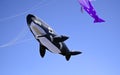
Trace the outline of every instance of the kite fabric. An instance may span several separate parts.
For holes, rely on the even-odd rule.
[[[97,15],[95,10],[92,5],[90,1],[92,0],[79,0],[79,3],[82,7],[89,15],[95,19],[94,22],[95,23],[101,22],[105,22],[106,21],[98,17],[98,15]]]

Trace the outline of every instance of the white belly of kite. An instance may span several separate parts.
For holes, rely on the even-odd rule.
[[[43,45],[48,48],[51,52],[55,53],[59,54],[57,53],[61,53],[60,49],[59,49],[52,43],[45,37],[40,37],[38,38],[42,44]]]

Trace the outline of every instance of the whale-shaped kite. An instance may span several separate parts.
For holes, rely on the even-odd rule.
[[[95,10],[92,5],[90,1],[92,0],[79,0],[79,2],[82,7],[89,15],[95,19],[94,22],[95,23],[101,22],[105,22],[106,21],[98,17],[98,15],[97,15]]]

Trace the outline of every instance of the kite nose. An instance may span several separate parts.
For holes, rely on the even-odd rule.
[[[35,18],[35,16],[31,14],[28,14],[26,18],[27,20],[27,24],[30,24],[32,22],[32,18]]]

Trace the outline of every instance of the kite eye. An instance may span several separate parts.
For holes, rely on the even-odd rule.
[[[53,35],[53,29],[49,27],[48,26],[49,33],[52,33]]]

